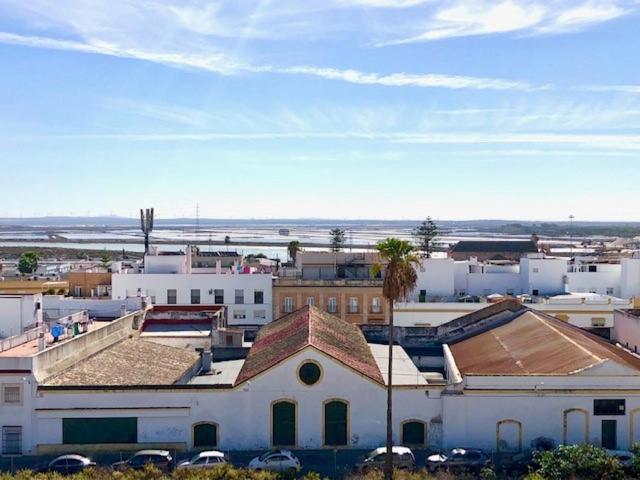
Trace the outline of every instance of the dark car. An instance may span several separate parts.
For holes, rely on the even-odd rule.
[[[450,453],[446,455],[442,453],[429,456],[426,461],[427,471],[434,472],[441,470],[445,470],[454,474],[466,473],[479,473],[485,467],[490,466],[490,458],[485,452],[479,449],[461,448],[453,448]]]
[[[60,456],[51,461],[46,467],[39,469],[39,472],[46,473],[52,472],[53,473],[58,473],[64,475],[77,473],[83,471],[84,469],[97,466],[95,462],[88,458],[77,454],[69,454]]]
[[[111,467],[115,470],[122,471],[129,469],[136,470],[142,470],[149,464],[154,466],[163,472],[170,472],[173,467],[173,459],[170,454],[170,452],[165,450],[143,450],[136,453],[130,458],[127,460],[114,463]]]
[[[374,470],[380,470],[384,468],[386,457],[386,447],[382,447],[371,451],[363,461],[356,464],[355,469],[357,473],[365,473]],[[415,470],[415,466],[416,464],[414,454],[409,448],[401,446],[392,446],[392,461],[394,468],[405,470]]]

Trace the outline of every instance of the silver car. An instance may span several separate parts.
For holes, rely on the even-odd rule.
[[[301,469],[301,464],[297,457],[289,450],[274,450],[266,452],[262,455],[251,460],[248,467],[253,470],[260,470],[284,473],[298,473]]]
[[[227,463],[224,453],[217,451],[204,451],[195,455],[190,459],[179,463],[177,467],[179,469],[202,469],[211,468],[223,465]]]

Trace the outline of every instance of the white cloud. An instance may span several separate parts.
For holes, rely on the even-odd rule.
[[[403,44],[466,36],[519,32],[526,34],[542,34],[559,33],[578,30],[594,24],[606,22],[638,10],[639,4],[630,0],[599,1],[585,0],[568,0],[564,1],[554,0],[503,0],[498,2],[491,0],[458,0],[452,5],[447,2],[441,2],[431,11],[425,12],[421,25],[414,26],[418,33],[390,40],[379,42],[379,46]]]
[[[198,69],[223,74],[228,74],[242,72],[305,75],[363,85],[377,85],[395,87],[409,87],[494,90],[530,90],[549,87],[535,87],[525,82],[491,78],[434,74],[420,74],[398,73],[384,74],[363,72],[349,69],[345,70],[307,66],[282,67],[266,65],[252,65],[237,61],[222,53],[202,54],[193,54],[177,52],[162,52],[125,48],[102,42],[87,43],[33,36],[24,36],[0,31],[0,42],[32,47],[82,52],[143,60],[173,66]]]
[[[640,94],[640,85],[592,85],[579,88],[582,90],[597,92],[611,92],[632,93],[636,93]]]

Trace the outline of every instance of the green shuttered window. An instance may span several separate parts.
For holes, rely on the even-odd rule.
[[[407,422],[402,425],[402,444],[409,446],[424,446],[425,444],[426,436],[425,423],[419,422]]]
[[[296,405],[288,401],[281,401],[272,405],[272,442],[274,446],[286,446],[288,447],[295,446],[296,440]]]
[[[218,433],[216,424],[208,423],[194,425],[193,433],[194,443],[194,448],[211,447],[217,447],[217,437]]]
[[[348,443],[348,405],[342,401],[332,401],[324,404],[324,416],[325,422],[324,431],[325,435],[324,444],[327,446],[346,446]]]
[[[63,444],[126,444],[137,443],[137,417],[127,417],[125,418],[63,418]]]

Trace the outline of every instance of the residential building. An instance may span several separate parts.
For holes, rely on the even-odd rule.
[[[192,261],[193,251],[190,247],[186,253],[176,252],[169,254],[152,250],[144,259],[144,265],[120,269],[112,275],[112,298],[121,300],[134,296],[149,297],[153,304],[162,305],[223,305],[227,307],[229,325],[244,326],[248,327],[262,325],[272,320],[272,273],[263,273],[236,263],[233,267],[223,268],[221,260],[217,260],[214,267],[194,267]]]
[[[141,334],[142,312],[134,313],[42,350],[28,344],[0,353],[0,380],[3,396],[0,425],[4,432],[3,452],[13,454],[50,454],[90,449],[125,451],[143,448],[253,450],[280,447],[296,448],[367,449],[385,444],[387,325],[365,325],[362,329],[309,305],[262,327],[245,358],[209,362],[208,354],[143,339]],[[590,443],[613,449],[627,449],[640,438],[640,359],[625,349],[553,317],[506,300],[459,319],[431,328],[399,328],[394,355],[394,443],[438,450],[462,445],[500,452],[515,452],[527,449],[533,440],[543,436],[561,444]]]
[[[389,318],[388,304],[382,295],[382,279],[380,274],[374,275],[374,265],[382,263],[378,253],[324,252],[299,252],[296,257],[296,267],[283,269],[274,281],[273,290],[273,318],[277,319],[306,305],[314,306],[351,323],[361,324],[372,323],[387,323]]]
[[[637,299],[632,306],[632,308],[622,308],[615,311],[614,318],[613,339],[632,351],[637,354],[640,349],[640,299]]]
[[[105,268],[92,268],[86,269],[70,271],[67,276],[67,280],[69,284],[69,292],[72,297],[111,297],[111,280],[112,274]]]

